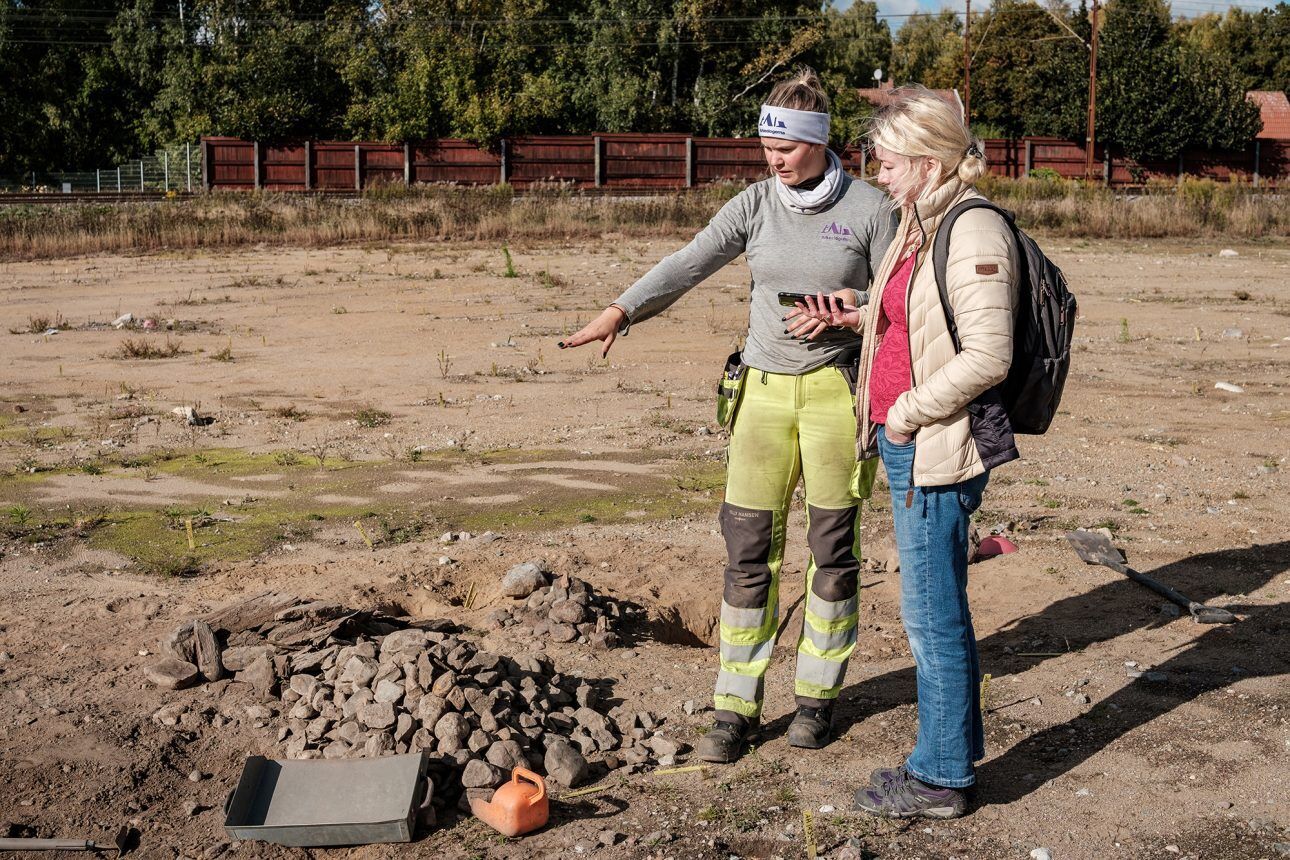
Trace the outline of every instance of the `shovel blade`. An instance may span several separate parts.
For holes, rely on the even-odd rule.
[[[1234,623],[1238,620],[1234,614],[1225,609],[1198,604],[1192,604],[1189,608],[1191,614],[1196,623],[1207,624],[1223,624]]]
[[[1066,533],[1066,538],[1083,561],[1089,564],[1103,565],[1113,569],[1123,571],[1126,559],[1122,551],[1115,547],[1105,535],[1095,532],[1080,529]]]

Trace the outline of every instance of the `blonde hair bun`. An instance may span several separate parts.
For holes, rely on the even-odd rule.
[[[829,113],[830,100],[817,73],[810,66],[800,66],[792,76],[779,82],[775,85],[765,103],[768,106],[820,113]]]

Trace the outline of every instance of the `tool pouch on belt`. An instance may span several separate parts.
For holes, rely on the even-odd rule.
[[[717,421],[722,428],[729,429],[733,422],[746,376],[747,366],[743,363],[741,351],[737,351],[730,354],[726,362],[722,377],[717,386]]]
[[[859,345],[848,348],[837,355],[833,362],[835,366],[847,382],[853,399],[857,395],[859,364],[861,353]]]

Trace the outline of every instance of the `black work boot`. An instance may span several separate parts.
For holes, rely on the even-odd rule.
[[[833,703],[826,703],[817,707],[807,706],[799,706],[797,712],[788,729],[787,738],[790,746],[809,749],[819,749],[827,745],[833,738]]]
[[[696,755],[700,760],[717,763],[731,763],[737,761],[743,754],[750,743],[756,740],[760,722],[754,719],[738,722],[718,718],[713,726],[698,742],[695,746]]]

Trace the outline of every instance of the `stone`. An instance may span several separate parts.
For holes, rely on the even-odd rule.
[[[421,728],[416,730],[409,741],[409,748],[411,752],[432,751],[435,749],[436,743],[434,736],[430,731],[424,728]]]
[[[507,622],[512,621],[512,613],[508,610],[504,608],[497,608],[488,613],[485,619],[485,628],[492,630],[499,630],[506,626]]]
[[[331,728],[331,722],[325,718],[320,716],[309,722],[305,729],[305,736],[308,741],[312,743],[317,743],[324,737]]]
[[[592,648],[596,650],[610,650],[614,648],[619,644],[620,640],[617,634],[609,631],[598,631],[588,635],[588,641]]]
[[[363,753],[365,757],[373,758],[378,757],[385,753],[393,751],[395,745],[393,739],[388,733],[378,732],[370,737],[364,745]]]
[[[339,679],[357,686],[364,686],[370,683],[376,676],[380,668],[379,663],[373,658],[355,654],[345,663]]]
[[[375,701],[378,703],[394,705],[404,698],[405,693],[405,689],[403,685],[390,680],[381,680],[374,689]]]
[[[474,753],[479,753],[487,749],[491,745],[492,740],[487,733],[479,729],[477,729],[472,732],[467,740],[466,746]]]
[[[682,748],[681,744],[675,741],[665,738],[660,735],[656,735],[645,741],[645,746],[658,757],[673,756],[679,754]]]
[[[337,739],[351,746],[358,745],[364,738],[365,733],[362,730],[362,728],[357,722],[351,721],[340,724],[336,732]]]
[[[384,729],[395,725],[397,717],[393,705],[387,703],[373,702],[360,707],[357,715],[359,722],[371,729]]]
[[[395,730],[393,735],[395,742],[400,744],[409,742],[414,732],[416,724],[412,716],[406,713],[399,713],[397,717]]]
[[[512,567],[503,577],[501,585],[501,590],[504,595],[517,599],[528,598],[539,589],[545,587],[549,584],[545,563],[539,560],[533,560]]]
[[[585,621],[587,617],[587,611],[585,607],[572,600],[564,600],[552,604],[549,614],[550,621],[557,624],[577,625]]]
[[[464,711],[466,707],[466,702],[464,690],[460,687],[454,687],[447,693],[446,700],[451,708],[457,711]]]
[[[425,727],[432,730],[439,720],[448,710],[447,702],[439,696],[432,693],[427,693],[421,697],[416,707],[415,716]]]
[[[199,679],[199,669],[193,664],[172,657],[168,657],[143,669],[144,677],[151,683],[163,689],[176,690],[184,689],[195,685]]]
[[[1032,850],[1028,856],[1033,860],[1052,860],[1051,851],[1045,847],[1039,847]]]
[[[508,773],[512,771],[517,767],[528,767],[528,762],[523,749],[519,743],[513,740],[498,740],[488,747],[484,758],[491,764]]]
[[[239,646],[224,649],[221,655],[222,662],[225,670],[236,673],[246,668],[257,659],[263,656],[272,659],[276,651],[270,646]]]
[[[162,654],[184,662],[196,664],[196,651],[193,622],[189,621],[178,626],[161,642],[160,649]]]
[[[626,839],[625,835],[611,830],[603,830],[598,835],[598,844],[604,847],[614,847]]]
[[[544,766],[547,776],[565,787],[575,787],[585,781],[588,775],[588,765],[586,759],[568,741],[556,740],[548,744],[544,760]]]
[[[509,775],[499,768],[479,759],[471,759],[464,769],[462,776],[462,785],[466,788],[495,788],[503,783]]]
[[[451,691],[456,688],[458,677],[454,671],[449,670],[435,679],[434,683],[429,687],[431,693],[441,697],[446,698]]]
[[[196,664],[200,673],[204,679],[211,682],[220,680],[224,675],[224,668],[221,658],[221,647],[212,628],[203,620],[194,620],[192,624],[196,660]]]
[[[461,714],[450,712],[444,714],[436,723],[433,730],[441,752],[450,753],[459,750],[471,731],[469,724]]]
[[[341,740],[337,740],[329,744],[323,748],[323,759],[337,759],[347,757],[350,753],[351,749],[351,745]]]
[[[1239,253],[1235,250],[1230,248],[1225,248],[1220,250],[1218,256],[1221,258],[1234,258],[1239,257]]]
[[[364,688],[357,691],[344,702],[342,706],[342,714],[345,719],[355,719],[360,709],[374,701],[374,696],[371,690]]]
[[[549,625],[546,634],[548,638],[557,643],[565,643],[574,641],[579,635],[575,627],[564,624],[555,623]]]
[[[264,696],[272,696],[278,685],[278,675],[274,661],[268,656],[263,654],[250,663],[247,667],[236,673],[235,677],[237,681],[245,683]]]
[[[381,641],[380,654],[383,659],[389,654],[393,654],[405,651],[419,651],[424,649],[427,643],[425,631],[413,628],[392,632]]]
[[[177,702],[164,706],[153,713],[152,720],[161,726],[171,727],[178,726],[188,707],[187,703],[181,702]]]
[[[312,702],[313,697],[319,690],[319,681],[315,676],[306,674],[297,674],[290,677],[288,684],[289,689],[296,693],[303,699]]]

